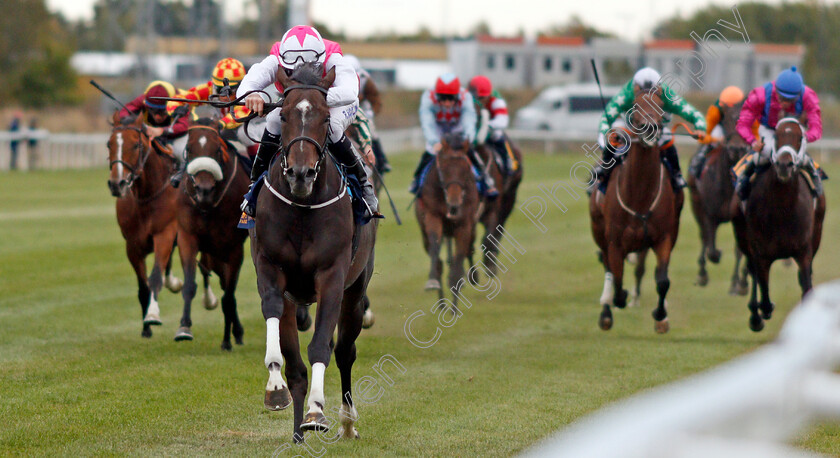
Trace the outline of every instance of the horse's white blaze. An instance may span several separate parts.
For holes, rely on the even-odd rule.
[[[324,388],[324,384],[325,364],[320,362],[312,364],[312,380],[310,389],[309,406],[309,413],[313,412],[322,411],[321,406],[325,405]]]
[[[602,305],[612,305],[614,293],[613,282],[613,275],[608,272],[605,275],[604,288],[601,296],[600,301]]]
[[[218,162],[212,158],[204,156],[196,158],[191,161],[190,162],[187,167],[187,173],[190,175],[194,175],[201,171],[205,171],[211,173],[216,181],[221,181],[223,177],[222,169]]]
[[[150,296],[150,300],[145,319],[153,319],[160,320],[160,311],[158,303],[155,297],[153,292]]]
[[[124,140],[123,139],[122,132],[118,132],[116,138],[117,147],[116,158],[118,161],[122,161]],[[121,162],[117,162],[117,175],[121,180],[123,173],[123,166]]]
[[[301,100],[295,107],[301,112],[302,123],[302,127],[301,136],[305,136],[305,130],[307,123],[309,114],[311,110],[312,106],[310,102],[306,99]],[[299,148],[302,153],[303,151],[303,142],[300,142]]]
[[[201,136],[198,141],[199,145],[203,148],[205,147],[207,143],[207,139],[206,136]]]

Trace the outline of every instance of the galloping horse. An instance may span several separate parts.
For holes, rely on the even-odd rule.
[[[606,270],[604,288],[601,298],[603,309],[599,319],[600,329],[609,330],[613,323],[610,305],[625,308],[628,294],[623,288],[624,259],[631,253],[640,253],[636,270],[637,288],[644,272],[645,255],[648,249],[653,249],[657,257],[656,282],[659,299],[653,314],[656,332],[665,334],[669,329],[665,298],[670,286],[668,267],[671,252],[678,236],[679,218],[684,199],[682,191],[674,192],[660,158],[659,140],[663,129],[662,88],[649,92],[637,91],[635,108],[626,120],[635,133],[627,133],[629,143],[625,161],[616,167],[605,194],[596,192],[591,195],[590,204],[591,227],[593,236],[601,251],[603,264]]]
[[[498,198],[492,201],[485,201],[482,213],[479,219],[485,229],[485,233],[482,242],[486,249],[484,253],[484,264],[494,275],[497,268],[497,264],[490,259],[490,255],[499,255],[499,249],[496,243],[492,243],[488,240],[491,236],[497,241],[501,240],[503,232],[498,229],[504,226],[514,207],[519,186],[523,178],[522,153],[512,142],[510,146],[514,159],[509,159],[511,163],[515,160],[519,166],[509,175],[503,176],[495,158],[496,154],[486,144],[477,146],[477,151],[486,165],[485,172],[491,175],[497,184],[499,192]],[[469,257],[470,266],[474,266],[472,252]]]
[[[281,410],[294,403],[294,441],[303,441],[303,430],[327,430],[329,426],[325,415],[324,374],[331,357],[333,332],[339,327],[334,352],[341,379],[342,404],[338,415],[342,425],[340,434],[349,438],[358,437],[354,424],[358,417],[351,394],[351,369],[356,357],[355,341],[362,329],[363,301],[373,271],[374,251],[377,224],[375,220],[361,226],[355,226],[351,204],[342,176],[327,151],[329,112],[326,95],[336,76],[332,68],[323,79],[321,65],[303,64],[288,78],[283,71],[278,72],[278,81],[285,89],[282,107],[281,136],[283,140],[277,160],[270,167],[264,190],[258,197],[256,225],[251,231],[251,248],[267,331],[265,364],[269,372],[264,404],[269,410]],[[301,357],[296,324],[296,309],[317,301],[314,332],[308,348],[309,361],[312,367],[312,379],[307,415],[303,417],[303,403],[307,393],[307,369]],[[288,364],[285,371],[288,387],[280,374],[285,359]]]
[[[738,245],[745,255],[753,282],[749,306],[750,313],[749,328],[755,332],[763,330],[765,320],[771,318],[774,306],[769,297],[769,273],[771,264],[778,259],[793,257],[799,268],[799,282],[803,297],[812,287],[812,262],[820,244],[826,205],[825,196],[813,197],[806,178],[799,168],[803,161],[809,159],[805,155],[804,128],[796,118],[783,118],[776,124],[775,143],[771,156],[772,171],[756,173],[750,196],[743,204],[738,198],[733,200],[733,224]],[[761,291],[761,303],[757,301],[756,285]]]
[[[224,336],[221,346],[222,350],[231,350],[230,335],[232,331],[237,344],[242,344],[243,330],[238,317],[235,291],[244,254],[243,244],[248,235],[246,231],[235,227],[240,213],[239,205],[243,194],[247,191],[250,181],[246,172],[238,163],[235,151],[231,151],[220,135],[218,121],[214,119],[202,118],[189,127],[187,145],[187,178],[178,199],[178,241],[185,282],[182,292],[184,307],[180,326],[175,335],[175,341],[194,339],[191,330],[191,304],[196,292],[196,256],[202,252],[202,265],[218,274],[223,291],[222,306],[225,322]]]
[[[442,267],[440,249],[446,239],[449,265],[449,287],[456,287],[460,279],[464,277],[464,261],[472,253],[475,236],[475,229],[479,208],[479,197],[470,161],[467,156],[468,141],[457,134],[446,134],[441,141],[442,148],[435,158],[427,173],[415,206],[415,211],[421,232],[424,247],[430,258],[431,263],[428,280],[425,286],[425,290],[437,290],[443,300],[443,291],[441,283]],[[453,303],[457,306],[458,296],[453,294]],[[456,246],[453,254],[452,242],[453,238]]]
[[[138,295],[143,317],[142,337],[152,337],[151,325],[161,325],[158,297],[164,281],[162,273],[165,269],[165,285],[174,293],[181,289],[181,281],[170,274],[171,255],[177,232],[176,217],[176,190],[169,185],[169,178],[175,162],[160,150],[156,142],[150,141],[141,117],[131,117],[121,120],[116,113],[113,119],[113,129],[108,141],[110,172],[108,186],[112,195],[117,198],[116,205],[117,220],[126,243],[126,252],[138,280]],[[152,252],[156,255],[151,275],[147,279],[145,258]]]
[[[716,232],[719,225],[732,220],[731,203],[734,191],[734,187],[731,177],[731,169],[748,150],[747,142],[737,133],[735,127],[743,103],[739,103],[731,107],[727,106],[722,107],[723,115],[722,126],[725,136],[720,144],[708,153],[708,158],[698,180],[693,175],[689,176],[688,183],[691,194],[691,208],[700,229],[701,243],[701,251],[698,259],[699,269],[697,284],[704,287],[708,282],[708,275],[705,267],[707,258],[713,263],[718,264],[722,253],[716,248]],[[742,255],[741,251],[735,246],[735,264],[729,294],[747,295],[746,267],[739,273]]]

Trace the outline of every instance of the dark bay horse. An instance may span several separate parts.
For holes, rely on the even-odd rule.
[[[609,330],[613,323],[611,304],[621,309],[626,306],[628,293],[623,288],[624,261],[629,253],[640,253],[637,268],[637,285],[644,272],[644,256],[649,248],[654,250],[657,259],[656,282],[659,299],[653,314],[657,334],[669,331],[665,298],[670,286],[668,268],[671,252],[677,239],[680,214],[684,198],[681,190],[675,194],[660,158],[659,140],[663,129],[662,88],[650,92],[638,91],[636,95],[637,104],[627,120],[633,131],[626,134],[630,144],[624,160],[613,173],[605,195],[595,191],[590,197],[591,228],[593,236],[601,251],[602,261],[606,270],[604,289],[601,297],[602,311],[599,320],[600,329]]]
[[[763,329],[765,320],[771,318],[774,306],[769,297],[769,271],[774,260],[792,257],[799,267],[799,282],[803,296],[812,288],[812,263],[821,241],[822,229],[826,206],[825,196],[813,197],[805,176],[800,169],[802,161],[806,160],[804,148],[804,128],[796,118],[785,118],[776,123],[775,144],[771,156],[771,170],[755,174],[750,197],[743,203],[736,197],[733,202],[733,223],[738,246],[745,254],[753,281],[749,305],[750,315],[749,326],[755,333]],[[761,303],[757,301],[757,286],[761,293]]]
[[[468,141],[457,134],[446,134],[441,141],[442,149],[437,154],[428,172],[415,205],[415,212],[421,232],[424,247],[430,258],[430,270],[425,290],[438,290],[440,300],[444,297],[441,281],[443,263],[440,258],[440,251],[445,241],[449,266],[449,287],[455,287],[461,279],[465,277],[464,262],[472,253],[475,237],[475,231],[479,209],[479,197],[470,161],[467,156]],[[453,294],[453,303],[457,306],[458,296]],[[452,245],[453,239],[455,243],[454,251]]]
[[[721,126],[725,135],[720,144],[708,153],[706,162],[698,180],[692,173],[688,178],[688,184],[691,191],[691,208],[700,229],[701,243],[701,251],[698,259],[699,271],[696,283],[700,286],[705,286],[708,282],[708,274],[706,270],[706,259],[716,264],[720,261],[721,253],[716,246],[716,233],[719,225],[730,221],[732,217],[731,204],[734,192],[734,187],[731,177],[731,170],[748,149],[747,143],[737,132],[735,127],[743,103],[739,103],[732,107],[722,106],[723,116]],[[742,255],[736,245],[735,250],[735,265],[728,294],[747,295],[746,265],[739,273]]]
[[[294,403],[294,441],[303,441],[303,430],[326,430],[330,428],[325,415],[324,376],[333,351],[333,333],[338,329],[334,348],[336,363],[340,373],[342,402],[338,417],[342,425],[337,434],[348,438],[359,437],[354,425],[358,417],[351,393],[351,369],[356,357],[355,342],[362,328],[363,301],[374,267],[374,248],[377,226],[376,220],[357,228],[354,223],[350,199],[339,171],[327,151],[329,116],[326,94],[335,79],[333,68],[324,77],[320,65],[303,64],[296,69],[290,78],[278,71],[278,81],[285,89],[282,107],[281,132],[282,144],[277,158],[270,167],[264,189],[258,197],[256,225],[251,231],[251,252],[257,275],[257,284],[267,329],[265,364],[269,372],[264,403],[269,410],[283,409]],[[302,413],[307,392],[307,370],[300,353],[296,315],[298,307],[317,302],[313,337],[307,349],[312,375],[307,414]],[[285,358],[288,386],[281,375]]]
[[[182,292],[184,307],[180,326],[175,335],[175,341],[194,339],[191,330],[191,304],[197,290],[196,277],[196,257],[201,253],[203,266],[218,274],[224,293],[221,302],[225,323],[223,340],[221,346],[222,350],[232,350],[230,335],[232,331],[237,344],[242,344],[243,330],[238,317],[235,292],[244,255],[243,244],[248,235],[247,231],[236,227],[240,213],[239,204],[250,183],[248,175],[238,162],[235,151],[231,151],[220,135],[218,120],[202,117],[189,127],[186,154],[187,176],[178,199],[178,241],[185,282]]]
[[[511,151],[515,159],[509,159],[511,163],[516,160],[518,167],[508,175],[503,175],[496,159],[496,154],[487,144],[479,145],[476,150],[486,165],[485,172],[491,175],[497,184],[499,195],[496,199],[484,202],[479,220],[486,229],[481,243],[486,248],[483,258],[484,264],[494,275],[498,266],[490,258],[491,253],[497,257],[499,253],[498,244],[490,242],[488,238],[492,237],[497,241],[501,241],[503,232],[499,228],[504,226],[515,205],[518,189],[523,177],[522,154],[518,147],[510,143]],[[470,267],[474,266],[472,252],[469,257]]]
[[[159,293],[164,284],[175,293],[181,289],[181,281],[170,274],[171,256],[177,232],[176,215],[176,190],[169,185],[169,178],[174,168],[174,160],[163,152],[156,143],[151,141],[146,131],[142,118],[131,117],[121,120],[116,113],[113,119],[113,129],[108,141],[110,174],[108,184],[111,194],[117,198],[116,205],[117,220],[126,243],[126,253],[135,272],[138,284],[138,296],[143,318],[142,337],[151,337],[152,331],[150,325],[161,325],[160,311],[158,303]],[[154,266],[148,279],[146,272],[146,257],[154,252]]]

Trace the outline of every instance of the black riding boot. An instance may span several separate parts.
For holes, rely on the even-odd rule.
[[[817,198],[818,197],[823,194],[822,178],[814,163],[812,158],[806,156],[802,167],[808,172],[811,177],[812,181],[814,185],[814,190],[813,192]]]
[[[606,192],[608,181],[613,169],[617,166],[617,160],[614,154],[613,148],[608,144],[602,151],[602,156],[601,163],[597,165],[592,169],[595,176],[596,182],[600,181],[598,187],[602,192]],[[587,192],[590,194],[595,188],[590,188]],[[601,164],[613,164],[607,167]]]
[[[377,138],[371,141],[371,145],[374,155],[376,162],[376,167],[380,174],[383,174],[391,171],[392,169],[382,147],[380,140]]]
[[[492,198],[496,197],[499,193],[495,186],[495,181],[486,171],[486,167],[483,160],[473,148],[470,148],[467,155],[474,166],[478,169],[479,173],[478,179],[486,191],[485,193],[487,197]]]
[[[750,157],[750,159],[745,162],[743,171],[738,176],[735,185],[735,191],[741,201],[746,201],[750,195],[751,185],[750,180],[755,171],[759,153],[751,153],[755,156]]]
[[[510,158],[507,149],[506,143],[506,139],[507,138],[503,137],[498,140],[488,140],[487,143],[498,156],[501,162],[501,169],[503,176],[509,176],[512,172],[511,164]]]
[[[712,148],[712,144],[704,144],[700,147],[695,155],[692,159],[689,166],[689,174],[694,176],[698,179],[700,178],[706,159],[706,155]]]
[[[379,216],[379,206],[374,187],[368,178],[368,175],[361,160],[354,151],[352,144],[344,134],[338,142],[332,142],[329,146],[330,151],[339,162],[346,167],[347,171],[353,174],[358,180],[362,187],[362,199],[367,207],[368,213],[364,217],[371,218]]]
[[[428,164],[434,160],[435,156],[428,152],[424,151],[421,157],[418,165],[414,173],[414,177],[410,186],[409,192],[413,194],[417,194],[419,190],[420,182],[419,184],[420,176],[423,171],[428,165]]]
[[[254,161],[250,176],[251,184],[240,207],[245,214],[253,218],[256,216],[256,209],[257,199],[261,186],[255,186],[255,183],[268,168],[273,157],[279,149],[281,140],[279,135],[275,135],[271,133],[266,129],[263,134],[257,154],[254,159]]]
[[[674,145],[666,149],[662,152],[663,158],[669,167],[672,175],[672,184],[675,190],[683,188],[688,185],[682,175],[676,148]]]

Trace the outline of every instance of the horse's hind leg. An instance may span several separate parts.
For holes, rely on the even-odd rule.
[[[176,230],[174,223],[163,232],[157,234],[153,237],[154,245],[154,254],[155,262],[149,280],[149,288],[151,292],[148,308],[143,322],[152,325],[161,325],[160,311],[158,303],[159,294],[163,286],[162,272],[170,261]]]
[[[798,276],[803,298],[812,288],[812,258],[810,253],[797,257],[796,261],[799,268]]]
[[[610,330],[613,324],[613,319],[610,306],[615,306],[623,309],[626,305],[627,295],[627,291],[623,289],[623,276],[625,257],[625,253],[615,244],[610,244],[606,253],[605,266],[606,271],[604,289],[601,297],[602,311],[599,318],[599,327],[603,330]]]
[[[239,274],[243,257],[242,247],[232,253],[228,263],[223,264],[222,270],[225,275],[220,275],[222,288],[224,292],[222,299],[222,309],[225,323],[223,340],[221,346],[222,350],[230,351],[232,348],[230,340],[230,335],[232,330],[237,345],[242,345],[244,332],[238,316],[235,294]]]
[[[771,302],[769,292],[769,274],[772,261],[756,260],[756,271],[759,289],[761,293],[761,301],[759,304],[759,310],[763,319],[767,320],[771,318],[775,307],[773,303]]]
[[[135,272],[138,284],[138,298],[141,308],[142,318],[145,318],[151,296],[151,292],[149,288],[146,273],[145,257],[141,250],[132,244],[127,244],[126,249],[128,258]],[[144,321],[141,336],[148,338],[152,336],[151,324]]]
[[[667,238],[654,249],[657,259],[657,265],[655,273],[658,297],[658,303],[652,314],[655,321],[655,331],[660,334],[667,333],[669,329],[669,325],[666,306],[667,306],[666,297],[670,287],[670,281],[668,275],[668,270],[671,252],[673,245],[670,238]]]
[[[210,257],[203,252],[200,256],[198,266],[200,272],[202,276],[204,289],[203,304],[204,308],[208,310],[212,310],[218,307],[219,301],[212,291],[210,283],[211,266],[212,262]]]
[[[645,263],[648,250],[644,250],[638,253],[636,266],[634,271],[635,277],[635,286],[631,293],[631,300],[629,306],[634,307],[638,306],[640,302],[641,287],[641,283],[646,270]]]
[[[427,215],[425,224],[427,249],[430,259],[430,268],[428,280],[425,286],[425,290],[436,290],[440,292],[442,289],[441,283],[442,267],[442,262],[440,258],[440,253],[442,242],[443,231],[442,222],[437,218]]]
[[[172,249],[170,252],[169,258],[166,266],[164,278],[164,286],[168,289],[173,293],[177,293],[180,292],[183,286],[183,282],[178,277],[174,276],[171,272],[172,264],[172,260],[174,249],[177,245],[177,237],[173,242]]]
[[[193,336],[190,329],[192,324],[191,319],[191,303],[196,293],[197,285],[195,280],[197,249],[198,243],[194,236],[182,234],[179,237],[179,252],[184,273],[184,285],[181,292],[184,303],[183,306],[183,312],[179,327],[174,337],[175,341],[193,340]]]
[[[345,293],[339,317],[338,336],[335,347],[336,364],[340,372],[341,382],[342,403],[339,413],[339,419],[342,425],[341,430],[341,436],[347,438],[358,438],[359,435],[354,426],[358,418],[358,414],[353,401],[351,392],[352,382],[352,367],[356,357],[356,347],[355,342],[359,335],[362,328],[363,316],[363,306],[364,292],[367,275],[363,273],[359,278]]]
[[[709,280],[706,268],[706,254],[710,244],[708,237],[708,232],[707,227],[709,224],[708,220],[702,210],[696,210],[695,215],[696,213],[701,236],[701,247],[698,259],[697,260],[699,267],[698,275],[695,284],[702,287],[707,285]],[[696,212],[700,212],[698,216]]]
[[[739,295],[743,296],[748,294],[747,271],[748,269],[745,261],[743,268],[741,266],[741,262],[744,255],[736,245],[735,250],[735,261],[733,273],[731,280],[731,284],[729,292],[730,295]]]
[[[709,260],[714,264],[718,264],[721,258],[722,253],[716,246],[716,235],[718,224],[714,222],[709,221],[707,227],[708,233],[707,238],[708,236],[707,255]]]
[[[745,256],[750,276],[752,279],[752,285],[749,304],[748,302],[748,308],[750,312],[749,325],[750,329],[754,332],[760,332],[764,327],[764,321],[758,312],[759,308],[757,297],[757,287],[758,283],[757,272],[754,262],[750,257]]]

